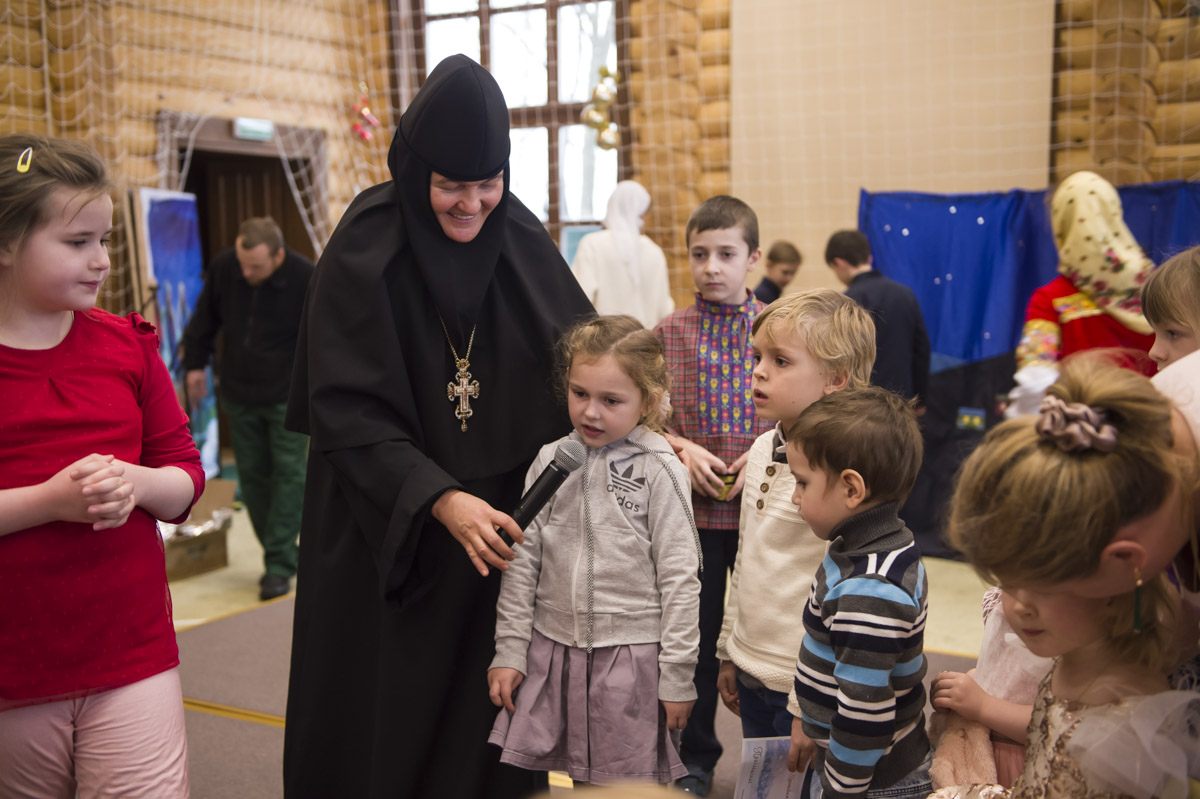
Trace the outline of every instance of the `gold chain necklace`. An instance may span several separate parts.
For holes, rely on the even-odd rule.
[[[457,371],[454,380],[447,385],[448,399],[458,403],[454,413],[456,418],[462,422],[461,429],[464,433],[467,429],[467,419],[473,415],[469,400],[479,397],[479,381],[471,379],[469,359],[477,326],[473,326],[466,351],[463,358],[459,358],[440,312],[437,313],[449,346],[451,350]]]

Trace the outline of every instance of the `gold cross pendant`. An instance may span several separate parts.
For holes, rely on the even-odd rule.
[[[462,422],[461,429],[464,433],[468,429],[466,420],[474,414],[469,402],[469,398],[479,398],[479,384],[477,380],[471,380],[471,375],[468,370],[470,365],[468,359],[457,359],[456,364],[457,371],[454,382],[447,383],[448,400],[453,401],[457,400],[458,405],[455,409],[455,417]]]

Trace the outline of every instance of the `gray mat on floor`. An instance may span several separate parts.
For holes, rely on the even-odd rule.
[[[282,796],[282,763],[284,730],[280,727],[248,722],[197,711],[188,710],[184,712],[189,752],[189,770],[192,799],[276,799]]]
[[[180,675],[184,697],[280,716],[285,714],[290,655],[294,598],[286,598],[181,632],[177,636],[180,652]]]
[[[285,711],[294,600],[289,598],[179,633],[182,687],[186,698],[282,716]],[[232,796],[273,797],[280,796],[283,729],[189,710],[186,714],[193,790],[195,799]],[[710,799],[732,799],[740,763],[741,731],[739,719],[722,706],[717,710],[716,731],[726,751],[716,767]],[[974,659],[930,651],[926,685],[941,670],[964,671],[974,665]]]

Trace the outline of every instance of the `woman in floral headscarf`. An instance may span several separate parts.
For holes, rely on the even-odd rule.
[[[1010,415],[1035,412],[1045,390],[1058,376],[1057,362],[1075,352],[1096,348],[1117,348],[1148,353],[1155,337],[1141,310],[1140,289],[1155,265],[1143,252],[1124,222],[1121,202],[1115,187],[1092,171],[1074,173],[1059,186],[1051,202],[1051,223],[1060,258],[1057,278],[1035,291],[1028,304],[1022,338],[1017,349],[1017,386],[1011,395]],[[1122,359],[1122,364],[1152,376],[1156,364],[1148,357]]]

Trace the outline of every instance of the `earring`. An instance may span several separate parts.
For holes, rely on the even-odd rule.
[[[1143,581],[1141,576],[1140,569],[1135,567],[1134,572],[1135,579],[1134,600],[1133,627],[1133,632],[1138,633],[1142,632],[1142,620],[1141,616],[1142,606],[1142,591]]]

